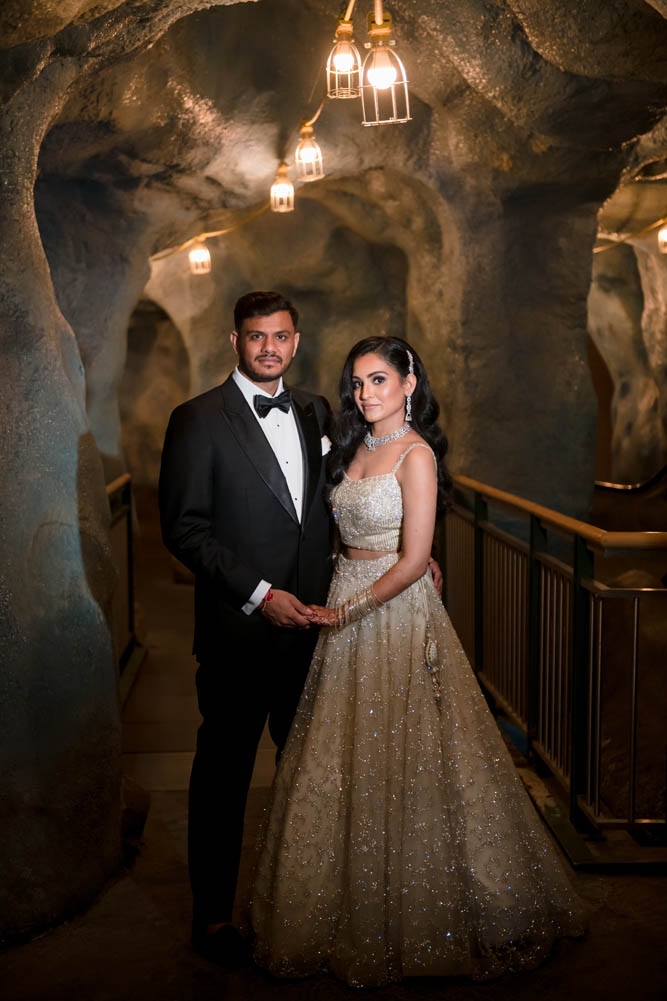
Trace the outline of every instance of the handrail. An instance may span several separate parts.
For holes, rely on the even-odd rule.
[[[106,490],[107,496],[110,496],[124,487],[131,479],[131,475],[128,473],[124,473],[106,485]]]
[[[636,549],[641,550],[667,550],[667,532],[650,531],[632,532],[606,531],[533,502],[462,475],[454,475],[453,479],[455,483],[489,500],[536,517],[540,522],[563,532],[578,536],[599,551]]]
[[[638,493],[646,491],[655,486],[663,479],[667,476],[667,464],[647,480],[631,483],[621,483],[598,480],[593,481],[596,489],[612,492],[631,492]]]
[[[647,663],[659,656],[653,624],[666,621],[667,588],[616,586],[595,579],[605,557],[632,557],[637,567],[667,553],[667,531],[607,531],[463,475],[452,477],[461,494],[448,513],[443,533],[443,561],[446,601],[450,616],[481,685],[501,711],[508,731],[524,752],[533,751],[568,793],[570,824],[561,843],[575,864],[593,864],[583,840],[576,841],[572,832],[621,828],[632,833],[640,824],[659,828],[662,837],[666,822],[654,794],[656,777],[664,774],[663,748],[653,740],[648,758],[642,732],[650,734],[659,708],[640,698]],[[630,702],[609,687],[615,677],[630,687]],[[650,864],[640,848],[627,854],[633,864]],[[609,767],[608,735],[613,734],[614,774]],[[551,535],[565,537],[568,545],[555,545]],[[653,637],[648,647],[641,641],[644,634]],[[639,746],[644,747],[642,763],[638,763]]]

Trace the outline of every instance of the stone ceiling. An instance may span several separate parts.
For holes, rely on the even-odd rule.
[[[434,378],[452,440],[454,465],[543,500],[582,511],[589,486],[595,409],[585,361],[586,301],[598,209],[605,204],[601,225],[605,232],[634,232],[661,213],[661,181],[632,181],[659,169],[667,151],[663,115],[667,102],[667,29],[661,4],[632,0],[396,0],[390,7],[398,46],[409,72],[413,120],[406,126],[363,129],[357,102],[327,102],[315,132],[324,152],[326,178],[297,190],[298,238],[279,217],[247,228],[276,251],[267,257],[250,238],[253,267],[239,263],[240,237],[226,243],[238,282],[214,302],[224,313],[251,275],[281,276],[296,296],[307,297],[318,279],[307,271],[320,252],[307,244],[325,210],[331,231],[346,230],[373,245],[391,245],[405,257],[404,329],[419,348],[441,358]],[[280,157],[292,158],[300,121],[316,109],[324,83],[322,70],[340,5],[320,0],[209,3],[196,0],[43,3],[11,0],[0,13],[2,95],[5,108],[5,174],[21,175],[25,198],[35,182],[37,220],[59,308],[73,331],[85,370],[87,416],[110,470],[123,468],[117,398],[129,319],[150,276],[149,256],[202,230],[230,226],[264,203]],[[356,335],[352,309],[362,309],[357,288],[348,303],[341,291],[358,279],[334,261],[339,273],[327,300],[305,317],[312,329],[324,330],[326,315],[340,309],[351,321],[335,335],[348,342]],[[549,457],[560,442],[566,420],[571,468],[564,469],[554,496]],[[522,453],[545,456],[540,470],[515,454],[516,422],[538,429],[521,442]],[[330,363],[324,372],[314,364],[302,377],[331,395],[336,391]],[[564,373],[547,387],[539,372],[543,354],[551,358],[550,371]],[[357,41],[364,41],[366,7],[361,2],[355,12]],[[301,281],[276,266],[289,258],[301,262]],[[537,419],[526,408],[525,383],[533,385]],[[171,318],[180,305],[155,292]],[[200,349],[219,365],[230,362],[207,346]],[[498,417],[490,432],[485,417],[490,405]],[[369,286],[366,307],[378,301],[379,291]],[[215,377],[211,370],[193,388]]]

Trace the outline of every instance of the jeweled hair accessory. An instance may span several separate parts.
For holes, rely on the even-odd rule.
[[[407,354],[409,363],[409,374],[414,374],[414,363],[413,356],[410,350],[406,349]]]

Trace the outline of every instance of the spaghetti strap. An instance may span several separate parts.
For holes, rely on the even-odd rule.
[[[422,447],[427,449],[431,452],[437,467],[437,461],[432,450],[428,444],[421,442],[413,442],[399,457],[391,471],[394,474],[400,466],[405,457],[416,447]]]

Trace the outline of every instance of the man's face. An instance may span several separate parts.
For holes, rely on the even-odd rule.
[[[266,316],[258,316],[245,319],[240,330],[231,332],[230,338],[239,360],[239,367],[242,373],[255,383],[277,383],[288,369],[297,350],[300,333],[295,331],[289,311],[279,311]]]

